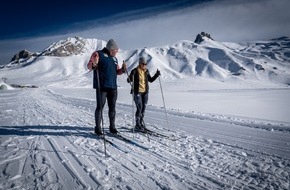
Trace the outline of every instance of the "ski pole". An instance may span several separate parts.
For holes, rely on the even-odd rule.
[[[168,117],[167,113],[166,108],[165,102],[164,95],[161,82],[160,76],[157,78],[159,78],[159,82],[162,96],[163,103],[164,107],[165,113],[166,118],[167,126],[169,126]]]
[[[133,76],[133,81],[130,80],[129,75],[127,68],[125,70],[126,73],[128,78],[129,78],[129,82],[132,90],[132,122],[133,132],[135,135],[134,122],[134,85],[133,87],[134,82],[134,78]],[[125,63],[124,59],[123,61],[123,65]]]
[[[104,127],[103,116],[103,112],[102,97],[100,87],[100,83],[99,72],[97,68],[96,70],[97,78],[97,82],[98,88],[97,86],[98,99],[99,101],[98,102],[100,106],[101,116],[101,125],[103,133],[104,147],[105,157],[107,156],[106,149],[106,141]]]
[[[166,108],[164,95],[162,86],[160,77],[159,75],[159,80],[161,92],[163,101],[164,108],[166,117],[167,127],[169,127],[169,123],[168,116]],[[176,140],[175,142],[175,146],[173,147],[175,147],[175,151],[177,151]]]
[[[135,134],[134,119],[135,119],[134,116],[134,85],[133,87],[134,82],[134,78],[133,76],[133,80],[131,85],[131,80],[130,83],[132,90],[132,120],[133,134]],[[127,73],[128,78],[129,76],[127,71]]]

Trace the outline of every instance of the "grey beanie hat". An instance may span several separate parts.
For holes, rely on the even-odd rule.
[[[112,39],[111,39],[107,42],[106,47],[109,51],[110,50],[119,49],[117,43]]]
[[[143,63],[147,63],[146,59],[144,57],[140,57],[139,60],[139,64]]]

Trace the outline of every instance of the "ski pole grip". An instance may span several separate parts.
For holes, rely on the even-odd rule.
[[[124,68],[124,69],[126,73],[128,77],[129,75],[127,69],[127,68],[128,67]],[[124,66],[125,62],[123,59],[123,64]]]

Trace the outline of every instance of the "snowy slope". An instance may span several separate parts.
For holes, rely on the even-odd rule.
[[[237,43],[223,43],[206,39],[200,46],[190,41],[181,41],[171,45],[133,50],[120,50],[118,55],[119,63],[125,60],[130,70],[136,66],[139,57],[143,56],[149,59],[148,69],[152,75],[156,69],[161,69],[162,77],[150,85],[149,103],[146,110],[145,121],[148,128],[168,136],[168,138],[132,133],[133,111],[129,85],[126,81],[126,74],[118,77],[118,95],[116,125],[121,134],[135,143],[134,145],[107,134],[106,138],[114,144],[106,143],[107,158],[105,157],[103,139],[95,137],[90,133],[94,130],[95,92],[92,88],[92,72],[88,72],[86,65],[92,52],[105,46],[105,41],[94,39],[85,39],[77,37],[56,42],[30,59],[8,65],[0,70],[0,77],[4,80],[0,84],[4,90],[0,90],[0,189],[175,189],[290,189],[290,124],[289,109],[290,105],[289,72],[289,37],[261,42]],[[36,85],[39,88],[12,88],[7,84]],[[107,105],[104,109],[104,131],[108,132]],[[163,104],[160,91],[160,84],[163,88],[166,106]]]
[[[196,44],[190,41],[180,41],[175,44],[161,47],[156,47],[133,50],[120,50],[118,57],[120,65],[123,59],[127,62],[129,71],[137,66],[139,57],[143,56],[147,58],[149,62],[148,69],[153,72],[157,69],[161,69],[163,80],[172,80],[188,78],[194,79],[198,78],[229,82],[240,82],[247,81],[254,82],[271,83],[281,85],[286,85],[290,84],[290,55],[290,39],[286,37],[268,41],[237,44],[233,43],[224,43],[211,40],[206,38],[202,44]],[[36,57],[26,60],[19,64],[7,65],[8,67],[0,70],[1,77],[5,77],[9,79],[10,83],[14,83],[18,81],[37,84],[35,85],[46,85],[43,81],[47,81],[51,84],[58,82],[65,82],[66,85],[73,86],[89,85],[90,77],[87,73],[86,65],[92,52],[105,46],[105,41],[94,39],[84,39],[80,37],[75,37],[60,41],[53,44],[47,48]],[[30,76],[26,76],[27,71],[29,71]]]

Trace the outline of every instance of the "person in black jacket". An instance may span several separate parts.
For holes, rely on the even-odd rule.
[[[111,133],[115,134],[118,132],[115,126],[115,122],[116,110],[115,111],[117,96],[117,75],[123,74],[126,70],[126,65],[127,64],[123,63],[122,68],[119,67],[118,62],[116,55],[119,49],[117,43],[112,39],[110,39],[102,50],[96,51],[92,54],[90,59],[87,65],[88,69],[94,71],[93,87],[96,91],[97,107],[95,111],[95,133],[98,135],[102,135],[101,126],[100,127],[102,116],[102,111],[105,104],[106,100],[108,101],[109,113],[108,112],[110,124],[109,128]]]
[[[133,82],[132,85],[131,93],[133,93],[134,101],[137,109],[135,114],[136,124],[135,129],[141,131],[146,131],[143,118],[144,118],[145,111],[148,100],[148,96],[149,88],[148,81],[152,83],[153,82],[155,81],[160,74],[160,70],[159,72],[158,68],[154,76],[152,78],[146,67],[147,63],[146,59],[144,57],[140,57],[138,67],[134,68],[131,72],[127,80],[129,82]]]

